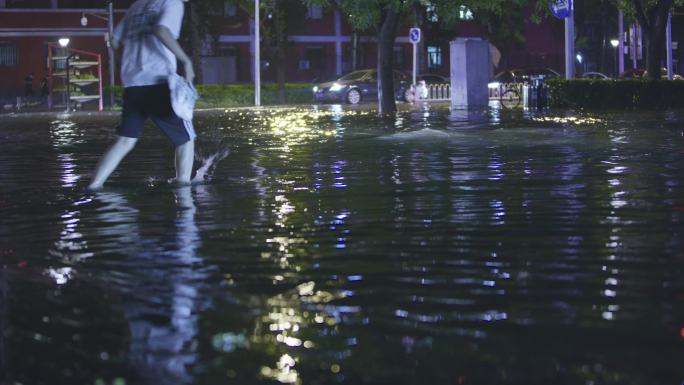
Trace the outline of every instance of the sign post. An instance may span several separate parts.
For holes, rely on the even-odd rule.
[[[409,34],[409,39],[413,46],[413,64],[412,83],[414,90],[416,86],[417,72],[417,46],[421,39],[421,28],[411,28]]]
[[[566,79],[570,79],[574,77],[574,16],[572,0],[554,0],[550,5],[550,10],[555,17],[565,20],[565,71]]]

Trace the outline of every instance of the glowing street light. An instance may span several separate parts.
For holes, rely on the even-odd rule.
[[[58,42],[62,48],[63,46],[63,48],[68,46],[70,42],[70,39],[68,38],[60,38],[58,41]]]
[[[610,44],[611,44],[613,48],[617,48],[619,44],[619,40],[617,39],[612,39],[610,40]]]

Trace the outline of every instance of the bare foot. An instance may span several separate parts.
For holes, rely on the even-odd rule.
[[[170,184],[178,186],[187,186],[191,185],[191,180],[180,180],[176,178],[172,178],[167,181]]]
[[[87,191],[91,192],[95,192],[103,189],[103,184],[90,184],[84,189]]]

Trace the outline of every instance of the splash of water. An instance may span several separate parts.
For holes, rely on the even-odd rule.
[[[205,183],[212,180],[214,171],[219,162],[227,157],[230,152],[228,148],[224,147],[209,155],[205,155],[198,153],[195,154],[195,159],[202,164],[197,170],[195,176],[192,180],[192,183]]]
[[[418,130],[405,132],[401,132],[388,135],[380,137],[380,139],[387,140],[418,140],[416,141],[425,140],[442,140],[450,138],[452,134],[443,131],[427,128]]]

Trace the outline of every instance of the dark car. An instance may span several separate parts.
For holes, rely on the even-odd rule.
[[[620,74],[619,78],[624,79],[642,79],[646,78],[648,74],[646,70],[641,68],[634,68],[627,70],[621,74]],[[662,67],[661,70],[661,79],[665,80],[668,79],[667,72],[667,68]],[[673,74],[673,80],[682,80],[683,78],[682,76],[677,74]]]
[[[427,73],[425,74],[420,74],[416,76],[416,82],[418,83],[424,81],[426,85],[445,84],[450,84],[450,80],[440,75],[436,74]],[[404,101],[409,101],[413,97],[411,87],[412,80],[410,75],[406,81],[402,82],[398,91],[397,92],[397,98]]]
[[[529,81],[533,77],[543,76],[545,78],[560,77],[559,73],[549,68],[540,67],[538,68],[515,69],[503,71],[495,75],[493,82],[504,83],[524,83]]]
[[[608,80],[612,79],[608,76],[602,73],[598,72],[587,72],[581,75],[583,79],[596,80]]]
[[[315,102],[340,102],[352,104],[357,104],[363,101],[368,101],[377,100],[378,96],[377,70],[373,69],[365,69],[352,72],[334,81],[319,84],[313,88],[313,94]],[[400,72],[395,70],[394,73],[395,97],[400,90],[400,85],[406,80],[406,76]]]

